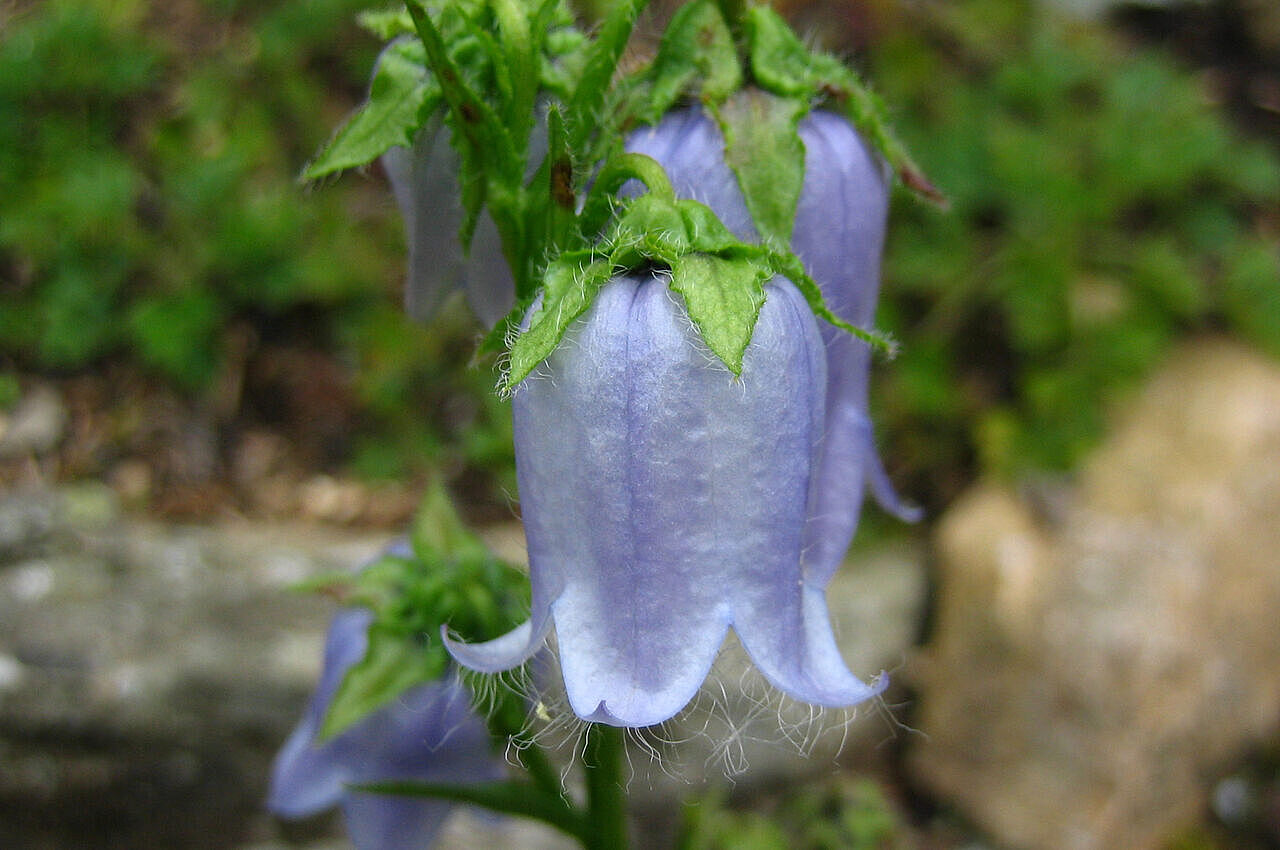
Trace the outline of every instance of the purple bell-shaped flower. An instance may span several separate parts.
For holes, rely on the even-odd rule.
[[[848,706],[878,694],[885,679],[867,685],[847,670],[832,634],[824,592],[830,574],[812,569],[806,556],[806,520],[819,493],[818,462],[824,426],[827,359],[813,313],[790,281],[771,281],[738,379],[708,350],[663,274],[642,272],[616,278],[605,286],[542,367],[518,386],[512,399],[519,484],[529,552],[533,593],[531,620],[501,638],[481,644],[448,643],[455,658],[470,668],[492,673],[518,665],[539,647],[554,623],[569,703],[580,718],[621,726],[647,726],[665,721],[683,708],[700,688],[730,626],[767,680],[797,700],[828,706]]]
[[[405,295],[406,312],[421,322],[430,319],[443,301],[454,289],[464,289],[471,309],[486,327],[491,327],[511,310],[515,302],[513,279],[502,254],[499,234],[488,212],[482,212],[468,254],[465,259],[457,238],[463,215],[459,197],[457,156],[438,117],[418,132],[412,148],[392,147],[380,158],[404,221],[409,258]]]
[[[870,327],[874,321],[889,200],[887,167],[867,147],[848,121],[834,114],[816,110],[799,123],[799,134],[806,151],[804,180],[793,226],[792,247],[821,289],[828,306],[840,317],[860,327]],[[886,511],[907,521],[919,520],[919,511],[897,496],[876,451],[867,400],[871,348],[864,342],[835,327],[820,322],[819,327],[827,353],[826,424],[816,489],[806,535],[805,557],[810,569],[829,580],[837,569],[856,531],[864,491],[868,488]],[[733,172],[725,162],[723,138],[716,122],[698,107],[670,112],[658,125],[635,132],[626,144],[629,151],[650,155],[665,168],[677,195],[707,204],[736,236],[751,242],[759,238]]]
[[[373,615],[368,609],[348,608],[335,615],[327,635],[323,669],[320,681],[302,720],[277,756],[271,780],[267,808],[283,818],[302,818],[340,804],[350,836],[357,850],[407,850],[427,847],[439,831],[453,804],[447,802],[349,790],[348,785],[397,780],[465,784],[500,780],[504,774],[502,757],[493,751],[484,721],[472,710],[469,692],[454,673],[437,682],[413,688],[328,741],[316,740],[325,714],[346,672],[364,656]]]

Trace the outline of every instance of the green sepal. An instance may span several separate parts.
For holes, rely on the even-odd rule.
[[[776,272],[788,278],[805,298],[815,316],[867,343],[873,349],[881,352],[891,358],[897,356],[898,344],[890,335],[857,326],[841,318],[829,308],[816,281],[807,273],[801,260],[792,252],[766,251],[771,266]]]
[[[601,288],[615,275],[652,265],[671,269],[671,289],[683,296],[690,317],[708,347],[734,375],[738,375],[764,300],[764,285],[777,274],[790,278],[807,300],[816,316],[891,354],[895,347],[888,337],[850,324],[829,310],[819,288],[790,249],[742,243],[719,220],[710,208],[694,200],[676,200],[663,190],[670,187],[663,178],[657,190],[623,203],[607,235],[592,249],[565,252],[547,268],[542,289],[542,305],[531,318],[528,329],[515,338],[502,390],[510,391],[558,347],[569,325],[584,313]],[[624,180],[629,172],[620,165],[610,179]]]
[[[739,239],[726,227],[709,207],[702,203],[690,200],[677,201],[677,208],[687,231],[691,248],[696,251],[710,253],[718,253],[732,250],[742,245]]]
[[[905,186],[918,195],[940,205],[945,205],[945,197],[927,178],[892,131],[884,104],[854,72],[833,56],[812,51],[803,44],[780,15],[766,6],[753,6],[746,12],[745,25],[752,75],[760,86],[778,95],[808,100],[819,97],[831,99],[873,148],[886,160]]]
[[[652,194],[645,194],[633,200],[615,224],[609,240],[608,259],[613,268],[633,268],[654,260],[669,266],[674,260],[692,249],[685,218],[681,215],[678,202]]]
[[[635,153],[621,153],[610,158],[600,170],[584,203],[579,219],[579,233],[587,240],[594,240],[620,204],[616,192],[631,179],[638,180],[646,186],[649,195],[657,195],[674,202],[675,194],[665,171],[657,161],[647,155]]]
[[[556,349],[570,324],[589,307],[597,292],[612,277],[613,267],[609,261],[597,260],[591,251],[568,251],[548,266],[544,275],[541,304],[526,330],[517,337],[511,347],[507,371],[502,383],[502,389],[509,392]]]
[[[809,110],[809,100],[778,97],[760,89],[750,88],[741,91],[713,110],[724,139],[726,162],[735,174],[747,208],[763,241],[767,244],[786,245],[790,243],[798,203],[803,186],[805,170],[805,149],[799,135],[798,126]]]
[[[384,706],[410,688],[437,680],[443,675],[448,664],[448,657],[437,639],[434,646],[428,646],[419,638],[373,624],[368,631],[368,646],[365,656],[348,670],[336,691],[325,715],[318,737],[321,742],[341,733],[370,713]]]
[[[313,180],[338,171],[366,164],[395,146],[410,146],[426,114],[433,112],[440,102],[441,94],[438,86],[425,66],[425,55],[420,42],[406,39],[391,44],[382,55],[372,81],[368,99],[339,130],[303,172],[302,179]]]
[[[697,95],[705,103],[713,104],[720,103],[740,87],[742,80],[741,66],[731,32],[714,0],[696,0],[677,10],[663,36],[658,53],[648,72],[650,89],[646,103],[636,117],[644,123],[654,123],[684,95]]]
[[[683,296],[688,314],[707,346],[728,368],[734,375],[740,375],[744,353],[751,340],[760,311],[765,299],[764,284],[773,275],[768,265],[748,257],[724,258],[712,254],[690,253],[677,258],[672,264],[671,289]]]

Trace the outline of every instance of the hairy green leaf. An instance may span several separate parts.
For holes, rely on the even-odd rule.
[[[371,162],[393,146],[411,146],[414,134],[421,125],[423,115],[434,110],[440,99],[439,88],[425,66],[425,55],[419,42],[406,39],[392,44],[382,55],[373,79],[368,99],[337,133],[305,171],[302,177],[311,180],[339,171]]]

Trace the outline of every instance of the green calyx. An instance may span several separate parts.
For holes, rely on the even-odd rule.
[[[726,135],[726,144],[731,158],[735,154],[729,134],[735,128],[740,139],[751,124],[738,122],[731,105],[736,95],[755,89],[790,101],[782,112],[801,119],[813,105],[825,106],[843,114],[888,163],[906,188],[930,202],[944,204],[943,196],[924,175],[890,127],[884,105],[856,73],[835,57],[806,47],[781,16],[766,5],[745,5],[727,0],[696,0],[683,6],[672,19],[653,62],[631,81],[634,119],[641,123],[655,124],[663,114],[683,100],[696,100],[716,114]],[[771,177],[750,175],[751,168],[735,167],[750,207],[752,196],[747,183],[768,183]],[[761,171],[772,168],[775,161],[756,159]]]
[[[557,348],[571,324],[589,308],[599,290],[615,275],[649,268],[669,271],[671,289],[681,295],[691,320],[708,347],[735,376],[741,374],[742,362],[765,298],[764,285],[776,275],[786,276],[802,291],[816,315],[862,338],[880,350],[893,351],[891,340],[840,320],[826,305],[817,284],[807,275],[801,262],[789,249],[744,243],[728,230],[708,206],[692,200],[676,200],[665,177],[652,182],[648,193],[622,203],[607,231],[592,248],[562,252],[547,268],[540,293],[542,302],[511,346],[503,390],[511,391]],[[651,158],[636,154],[624,154],[607,164],[601,173],[621,185],[630,177],[641,179],[657,165]]]
[[[500,636],[518,623],[528,611],[527,580],[518,570],[494,558],[480,540],[467,530],[452,508],[442,487],[431,488],[416,516],[408,555],[387,554],[355,574],[327,578],[316,585],[348,604],[367,608],[374,613],[364,657],[347,671],[328,708],[319,734],[322,740],[341,733],[368,714],[389,703],[408,689],[440,679],[452,664],[440,639],[442,625],[481,640]]]

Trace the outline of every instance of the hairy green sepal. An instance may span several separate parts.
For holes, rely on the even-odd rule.
[[[600,289],[617,274],[656,268],[670,271],[670,288],[682,296],[691,320],[707,346],[735,376],[741,373],[743,355],[750,342],[764,297],[764,285],[777,274],[794,282],[817,315],[886,351],[893,348],[889,339],[839,319],[827,306],[816,283],[807,275],[800,260],[786,248],[743,243],[732,234],[707,206],[693,200],[676,200],[664,178],[652,180],[651,192],[622,203],[610,227],[594,248],[564,252],[548,266],[541,291],[541,302],[527,319],[527,327],[512,343],[503,389],[511,391],[557,348],[568,329],[590,306]],[[620,186],[628,178],[651,172],[652,159],[638,154],[626,154],[607,165],[601,173]]]
[[[796,211],[804,180],[805,149],[798,132],[800,122],[810,109],[806,99],[782,98],[752,87],[741,91],[713,110],[724,139],[726,161],[735,174],[749,212],[761,237],[767,243],[784,246],[790,243]]]
[[[330,704],[318,735],[321,741],[342,733],[368,714],[383,707],[409,689],[441,678],[452,664],[439,637],[443,625],[483,639],[499,636],[520,621],[527,610],[527,582],[518,570],[492,557],[481,541],[468,531],[453,509],[443,489],[438,484],[427,492],[416,516],[408,556],[386,555],[355,574],[328,577],[312,585],[342,599],[346,604],[368,608],[375,614],[368,631],[368,646],[364,657],[347,671]]]
[[[818,98],[832,101],[875,150],[881,154],[907,188],[924,198],[938,204],[946,203],[943,194],[928,180],[891,129],[883,102],[855,73],[836,57],[807,48],[781,17],[767,6],[754,6],[747,10],[744,23],[751,71],[757,84],[777,95],[809,101]]]

